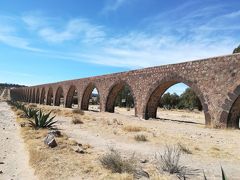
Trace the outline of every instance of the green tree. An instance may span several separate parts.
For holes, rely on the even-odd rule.
[[[168,92],[162,95],[159,105],[161,107],[169,109],[175,108],[180,109],[191,109],[191,110],[195,109],[202,110],[202,106],[200,101],[199,99],[191,88],[187,88],[179,97],[176,93],[172,94],[171,94]]]
[[[233,54],[236,53],[240,53],[240,44],[238,47],[234,49]]]
[[[117,97],[115,102],[115,106],[124,107],[134,107],[134,100],[129,87],[127,86],[125,86],[119,93]]]
[[[179,97],[176,93],[172,94],[170,94],[169,92],[164,94],[163,95],[161,98],[159,106],[162,107],[169,109],[176,108],[179,102]]]
[[[191,88],[188,88],[181,94],[180,99],[178,106],[179,109],[191,109],[191,110],[195,109],[202,110],[202,106],[200,101],[196,94],[194,92]]]

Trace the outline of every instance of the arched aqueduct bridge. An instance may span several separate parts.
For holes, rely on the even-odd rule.
[[[114,112],[114,103],[118,93],[125,85],[128,85],[133,96],[135,107],[135,115],[145,119],[156,118],[157,107],[161,95],[171,86],[177,83],[184,83],[191,87],[201,102],[205,116],[205,124],[210,127],[221,128],[231,127],[235,128],[239,128],[240,106],[240,54],[234,54],[225,56],[209,58],[207,59],[181,63],[177,64],[153,67],[125,72],[106,75],[67,81],[60,82],[29,87],[20,88],[11,90],[11,99],[20,101],[58,106],[60,103],[60,97],[64,98],[64,107],[71,107],[73,99],[74,93],[77,93],[79,108],[83,110],[87,110],[90,96],[95,87],[98,91],[100,99],[100,111]]]

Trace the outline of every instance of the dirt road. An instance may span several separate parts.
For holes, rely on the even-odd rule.
[[[3,180],[11,180],[9,179],[18,180],[33,180],[37,179],[34,175],[33,170],[28,164],[28,157],[27,150],[25,149],[23,140],[21,139],[19,126],[17,124],[15,118],[15,116],[6,102],[0,102],[0,157],[0,179]]]

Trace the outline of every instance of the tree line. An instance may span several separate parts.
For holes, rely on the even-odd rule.
[[[159,103],[159,107],[169,109],[188,109],[190,110],[197,109],[201,111],[202,110],[202,106],[201,103],[199,99],[191,88],[187,88],[181,95],[178,95],[175,93],[172,94],[168,92],[168,93],[163,94],[163,95]]]
[[[197,109],[201,111],[202,110],[202,106],[200,101],[199,99],[191,88],[187,88],[181,95],[178,95],[175,93],[172,94],[168,92],[164,94],[163,95],[160,99],[159,103],[159,107],[169,109],[191,109],[189,110]],[[115,102],[115,106],[124,107],[134,107],[134,100],[131,94],[129,87],[126,86],[118,95]]]

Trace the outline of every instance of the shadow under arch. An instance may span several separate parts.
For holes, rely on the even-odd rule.
[[[40,96],[40,92],[38,87],[36,95],[36,103],[39,103]]]
[[[159,101],[166,90],[170,87],[174,85],[179,83],[183,83],[191,88],[199,99],[201,103],[205,117],[205,124],[207,125],[211,125],[211,117],[209,113],[208,112],[208,107],[205,101],[204,97],[202,93],[196,85],[192,82],[180,76],[173,74],[164,77],[163,79],[158,81],[153,84],[148,93],[146,98],[147,102],[144,107],[144,113],[143,111],[144,117],[144,119],[155,118],[156,118],[157,113],[157,109]]]
[[[52,105],[53,103],[53,91],[52,87],[49,87],[48,91],[47,96],[46,104],[48,105]]]
[[[54,105],[56,106],[60,106],[61,102],[61,98],[65,99],[64,98],[64,94],[63,89],[61,86],[59,86],[56,92],[55,97],[55,101]]]
[[[40,104],[45,104],[45,88],[42,88],[40,98]]]
[[[121,90],[126,86],[128,87],[133,98],[134,104],[135,117],[137,114],[137,108],[136,110],[137,105],[136,102],[137,104],[136,98],[131,86],[125,81],[121,80],[116,82],[109,88],[109,89],[106,102],[105,111],[108,112],[114,113],[115,106],[115,102],[118,95]]]
[[[96,83],[92,83],[92,82],[88,84],[84,90],[83,93],[81,104],[81,109],[84,110],[88,110],[89,106],[89,101],[91,97],[91,95],[94,89],[96,88],[98,93],[99,99],[99,101],[101,97],[100,94],[98,87],[94,84]],[[100,105],[101,106],[101,102]],[[101,107],[99,108],[101,109]]]
[[[225,100],[223,105],[222,106],[223,110],[220,115],[220,126],[224,127],[225,128],[238,128],[239,130],[240,126],[239,122],[240,120],[240,85],[238,85],[233,91],[228,93],[228,97]]]
[[[67,93],[66,99],[66,103],[65,107],[70,108],[72,108],[72,106],[74,103],[74,98],[78,99],[77,100],[77,105],[79,101],[78,98],[78,91],[75,85],[71,85],[69,88],[68,92]]]

